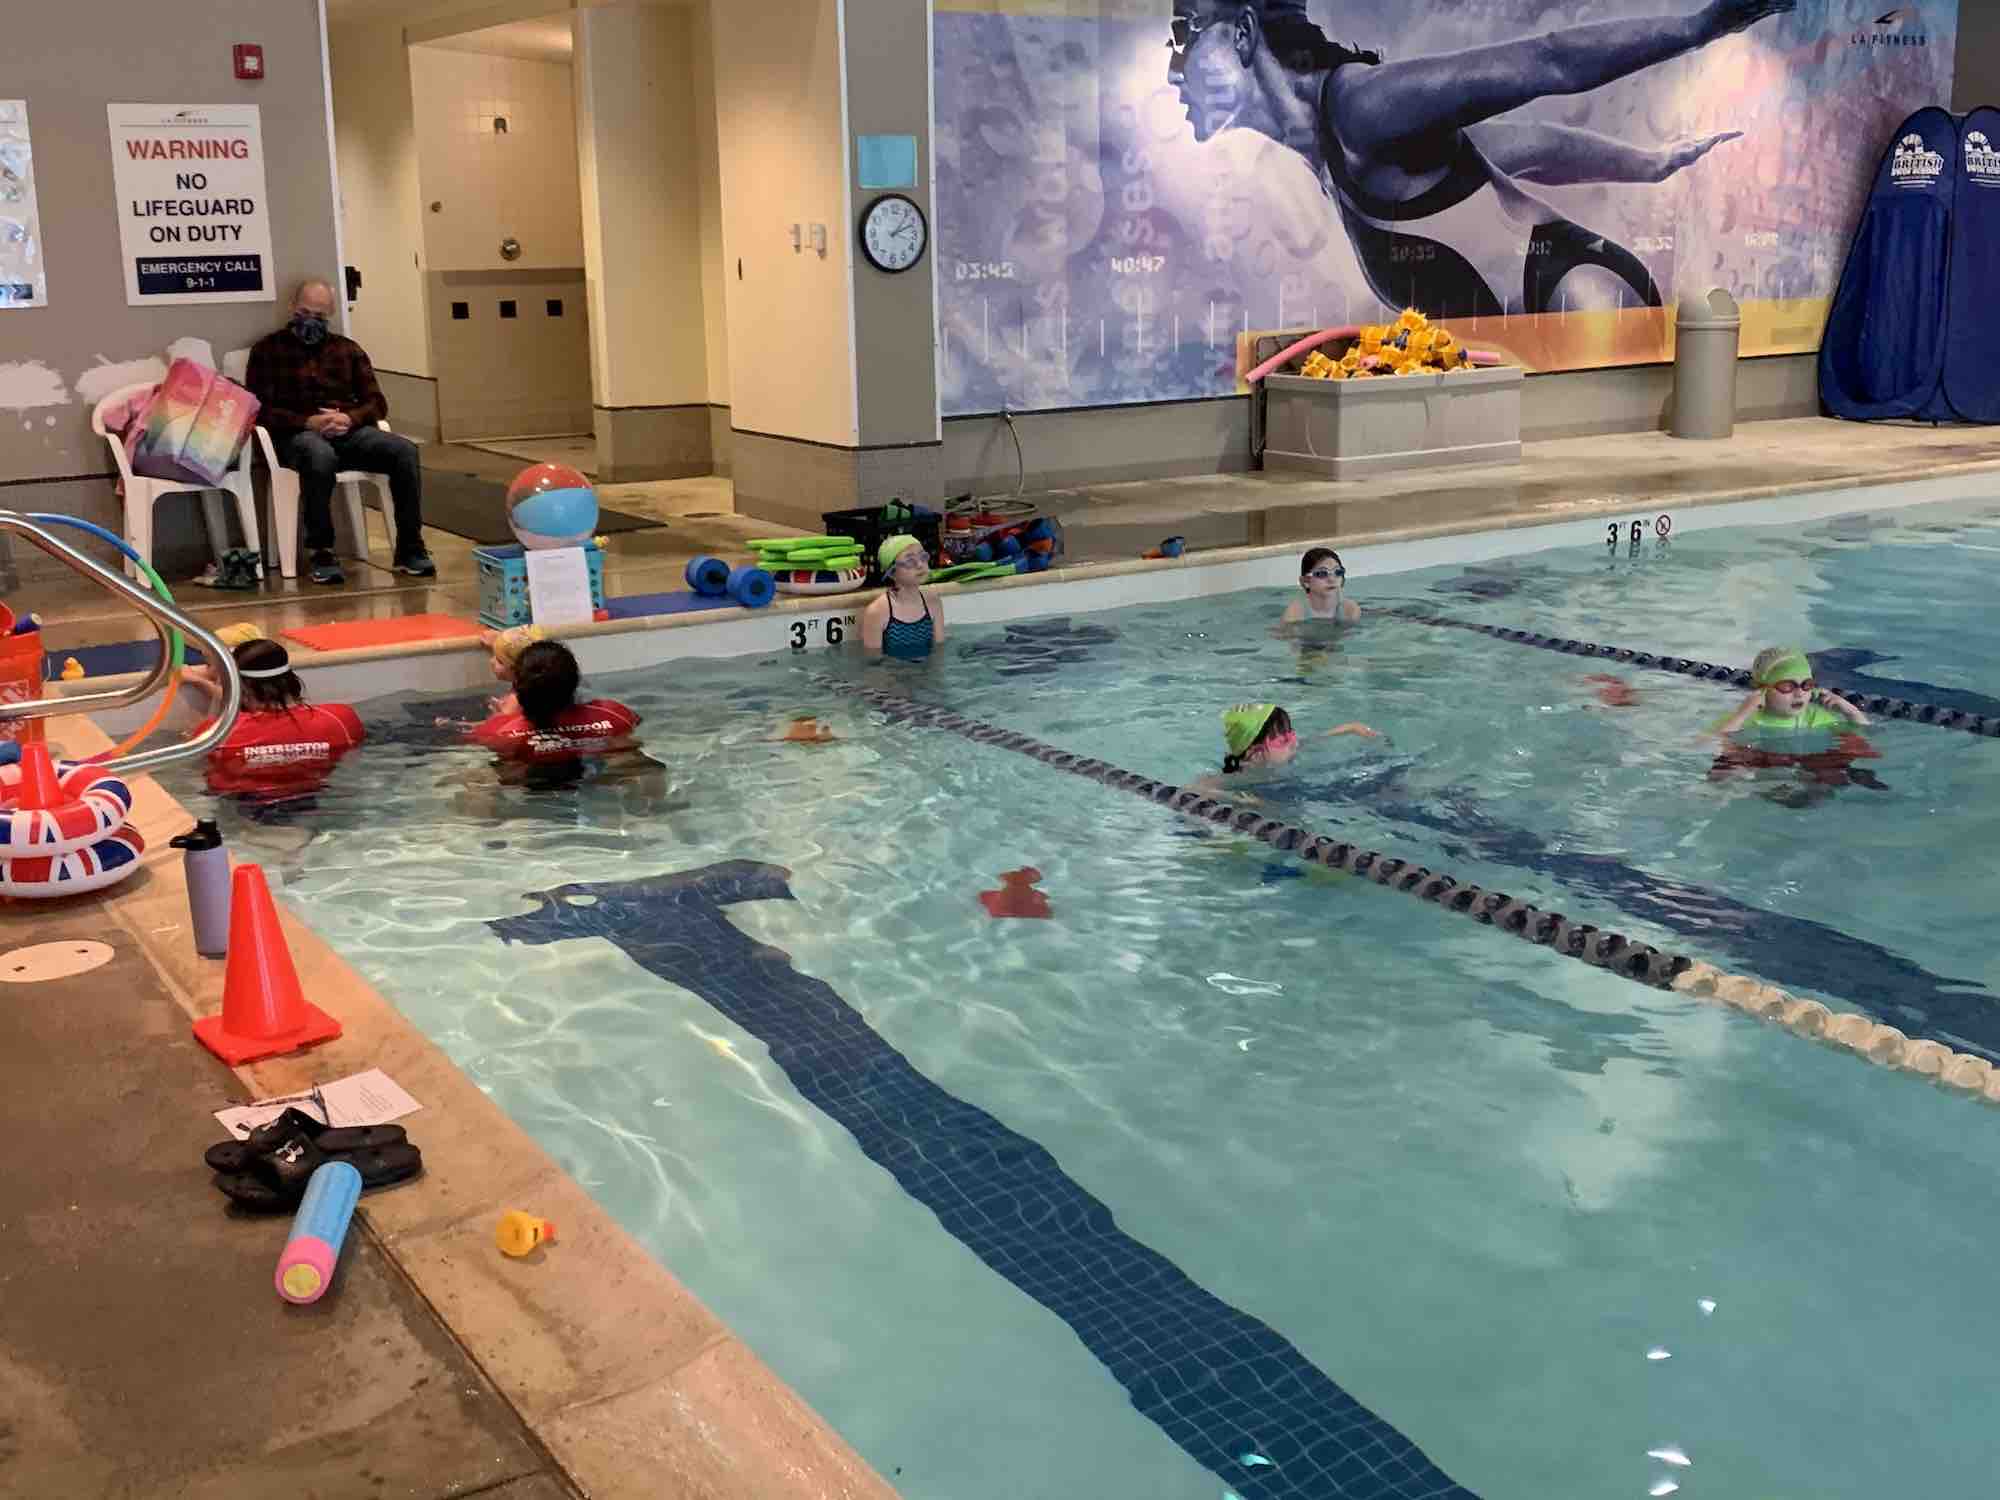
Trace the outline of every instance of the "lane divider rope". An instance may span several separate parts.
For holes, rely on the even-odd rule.
[[[1667,672],[1747,690],[1754,685],[1749,669],[1583,641],[1455,618],[1407,606],[1378,606],[1374,612],[1426,625],[1470,631],[1501,640],[1567,654]],[[1863,712],[1883,718],[1961,730],[1976,735],[2000,738],[2000,719],[1940,706],[1864,692],[1843,693]]]
[[[1853,1052],[1875,1063],[1926,1077],[1953,1090],[2000,1106],[2000,1072],[1988,1059],[1954,1051],[1931,1039],[1912,1041],[1899,1030],[1856,1012],[1837,1012],[1819,1001],[1797,997],[1751,976],[1730,973],[1681,954],[1666,952],[1496,891],[1488,891],[1404,859],[1331,838],[1200,791],[1160,782],[940,707],[832,677],[819,676],[822,685],[860,699],[897,721],[951,732],[976,743],[993,745],[1257,839],[1308,863],[1356,875],[1641,984],[1715,1002]]]

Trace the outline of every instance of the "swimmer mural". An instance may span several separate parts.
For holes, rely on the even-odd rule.
[[[1258,330],[1379,320],[1408,304],[1537,369],[1579,368],[1668,358],[1672,305],[1681,293],[1726,287],[1745,305],[1745,353],[1812,350],[1882,141],[1915,101],[1949,97],[1956,27],[1954,0],[1893,11],[1845,0],[1110,0],[1056,7],[1027,0],[940,0],[935,17],[941,392],[946,414],[1202,397],[1236,391],[1242,336]]]

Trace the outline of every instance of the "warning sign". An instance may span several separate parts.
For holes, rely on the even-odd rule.
[[[179,106],[116,104],[107,105],[128,305],[275,300],[259,107],[252,105]]]

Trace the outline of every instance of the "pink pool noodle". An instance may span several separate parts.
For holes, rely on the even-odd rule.
[[[1303,337],[1254,368],[1244,376],[1245,383],[1254,384],[1294,357],[1335,339],[1359,337],[1360,325],[1340,325]],[[1494,351],[1466,350],[1469,363],[1481,366],[1497,366],[1506,363],[1504,355]]]
[[[1333,339],[1343,337],[1359,337],[1359,325],[1342,325],[1305,336],[1251,370],[1244,378],[1247,383],[1254,384],[1290,359]]]

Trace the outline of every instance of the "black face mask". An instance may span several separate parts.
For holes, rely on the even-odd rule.
[[[323,341],[327,332],[327,320],[321,317],[305,313],[295,313],[289,325],[290,329],[299,340],[309,346],[317,345]]]

